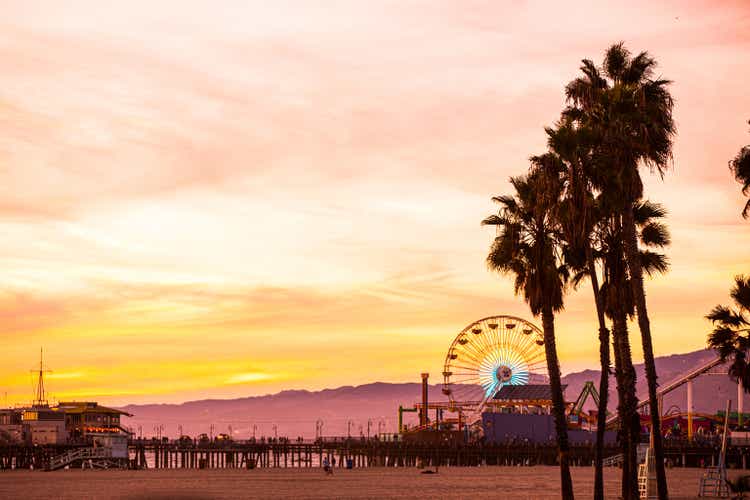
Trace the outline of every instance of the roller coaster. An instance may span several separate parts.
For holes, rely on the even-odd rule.
[[[705,375],[720,375],[728,378],[727,369],[721,370],[716,370],[717,367],[724,365],[721,358],[717,357],[703,365],[680,376],[659,388],[657,392],[657,396],[659,403],[660,412],[664,417],[663,402],[666,395],[685,385],[687,389],[686,413],[687,419],[687,431],[689,440],[693,440],[693,420],[696,415],[694,408],[693,387],[693,382],[699,377]],[[744,389],[740,381],[737,382],[737,412],[740,425],[743,412],[743,397]],[[636,409],[645,414],[649,414],[648,397],[640,398]],[[612,416],[607,419],[607,428],[613,427],[619,419],[619,415],[615,412]]]

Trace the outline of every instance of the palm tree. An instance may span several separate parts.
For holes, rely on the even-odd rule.
[[[632,297],[627,286],[627,273],[621,238],[622,229],[621,218],[612,214],[599,224],[601,243],[600,256],[604,267],[603,277],[602,294],[607,316],[612,320],[612,333],[615,358],[615,377],[617,382],[618,402],[618,411],[620,426],[620,439],[623,449],[623,459],[621,490],[623,499],[637,498],[637,444],[640,433],[640,422],[637,414],[636,375],[633,363],[627,324],[628,317],[632,310]]]
[[[590,277],[599,327],[598,331],[600,358],[599,404],[598,408],[595,456],[595,477],[594,496],[596,500],[604,500],[603,473],[603,454],[609,391],[610,351],[609,343],[610,333],[606,325],[604,306],[600,291],[592,240],[594,229],[600,217],[590,180],[590,135],[586,129],[578,127],[570,120],[563,119],[554,126],[545,128],[548,138],[548,153],[531,159],[537,168],[545,169],[549,175],[560,175],[564,186],[564,194],[558,214],[559,221],[565,243],[565,262],[575,274],[575,287],[585,276]]]
[[[567,425],[554,327],[554,315],[563,308],[563,294],[567,273],[561,262],[560,237],[555,215],[562,189],[559,179],[545,175],[541,170],[532,170],[527,176],[510,178],[516,194],[511,196],[499,196],[492,199],[501,206],[499,213],[483,220],[481,224],[497,226],[498,233],[486,258],[489,268],[501,273],[513,275],[515,294],[522,294],[534,316],[542,316],[544,343],[551,392],[560,466],[562,499],[574,499],[569,466],[569,448]]]
[[[637,446],[640,435],[640,419],[637,413],[636,376],[633,364],[627,322],[635,314],[635,304],[623,246],[622,217],[615,212],[610,212],[609,216],[602,219],[597,226],[597,239],[600,243],[597,257],[602,260],[604,281],[601,292],[607,315],[613,322],[612,332],[615,356],[615,371],[619,401],[618,406],[621,428],[621,438],[624,450],[622,493],[623,498],[637,498]],[[645,201],[636,203],[633,208],[640,246],[639,252],[641,265],[647,274],[665,273],[668,268],[666,257],[654,250],[670,244],[669,232],[661,221],[666,215],[664,208],[655,203]]]
[[[735,179],[743,185],[742,192],[747,195],[750,190],[750,144],[742,148],[735,157],[729,163],[730,169],[735,177]],[[750,200],[748,200],[743,210],[742,214],[743,218],[747,218],[750,213]]]
[[[672,159],[672,142],[675,126],[672,116],[673,100],[668,89],[669,81],[653,77],[657,61],[644,51],[633,58],[622,42],[612,46],[606,51],[602,72],[589,60],[584,60],[581,69],[584,75],[570,82],[566,88],[566,96],[571,104],[564,114],[584,124],[596,133],[595,163],[599,164],[598,186],[616,205],[622,219],[624,249],[641,336],[649,395],[649,403],[659,499],[668,498],[657,394],[657,381],[649,319],[645,297],[642,268],[639,257],[637,232],[633,210],[634,202],[642,197],[643,187],[638,167],[642,165],[663,174]]]
[[[750,347],[750,276],[735,276],[735,284],[731,290],[730,295],[735,303],[736,309],[721,305],[717,305],[706,317],[716,326],[707,339],[709,346],[717,351],[722,361],[731,360],[729,371],[730,376],[737,381],[741,381],[746,392],[750,392],[750,365],[747,358],[748,351]]]

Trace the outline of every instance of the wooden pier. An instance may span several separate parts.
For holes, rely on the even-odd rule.
[[[549,444],[461,445],[428,443],[345,440],[333,442],[235,442],[191,444],[142,440],[129,442],[129,466],[136,469],[269,468],[305,468],[320,467],[324,459],[338,468],[385,467],[429,467],[517,465],[521,466],[542,465],[555,465],[557,461],[556,446]],[[38,446],[11,445],[0,447],[0,470],[21,468],[45,470],[53,458],[83,447],[74,445]],[[671,443],[665,450],[667,459],[675,466],[708,466],[715,464],[720,450],[711,443],[697,444]],[[590,466],[595,458],[593,445],[571,446],[570,458],[573,465]],[[743,447],[730,447],[727,452],[727,461],[732,467],[745,468],[750,449]],[[621,451],[614,446],[605,449],[605,456],[615,455]]]

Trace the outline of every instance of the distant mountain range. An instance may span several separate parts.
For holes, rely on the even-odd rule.
[[[253,435],[254,425],[256,437],[267,436],[314,437],[317,420],[323,421],[323,436],[338,436],[366,434],[369,419],[371,435],[379,431],[395,432],[397,428],[397,410],[399,406],[410,407],[420,400],[421,388],[419,383],[388,383],[376,382],[355,387],[347,386],[319,391],[291,390],[270,395],[224,400],[212,399],[173,404],[130,405],[120,408],[135,416],[124,419],[123,424],[146,436],[153,436],[156,425],[164,425],[163,434],[174,438],[182,425],[182,433],[193,436],[203,433],[228,433],[230,426],[235,437],[244,439]],[[736,385],[725,375],[705,375],[694,382],[694,405],[697,412],[715,413],[717,409],[723,408],[728,397],[733,400],[732,407],[736,408]],[[683,374],[708,362],[716,356],[710,351],[702,350],[693,352],[656,358],[657,369],[662,385],[670,382]],[[562,378],[567,385],[566,400],[574,401],[587,381],[593,381],[598,388],[600,371],[586,370],[569,374]],[[686,390],[683,386],[664,399],[665,411],[674,405],[685,411]],[[639,397],[646,397],[646,388],[643,364],[636,365]],[[429,391],[430,401],[446,401],[439,385],[431,385]],[[617,401],[614,378],[610,379],[610,411],[616,407]],[[416,421],[416,414],[405,414],[405,422],[412,423]],[[726,373],[720,366],[713,371]],[[594,407],[590,401],[586,407]]]

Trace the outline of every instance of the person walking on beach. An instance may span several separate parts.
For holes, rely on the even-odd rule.
[[[331,466],[327,457],[326,456],[323,460],[323,466],[324,470],[327,475],[331,475],[333,474],[333,470]]]

